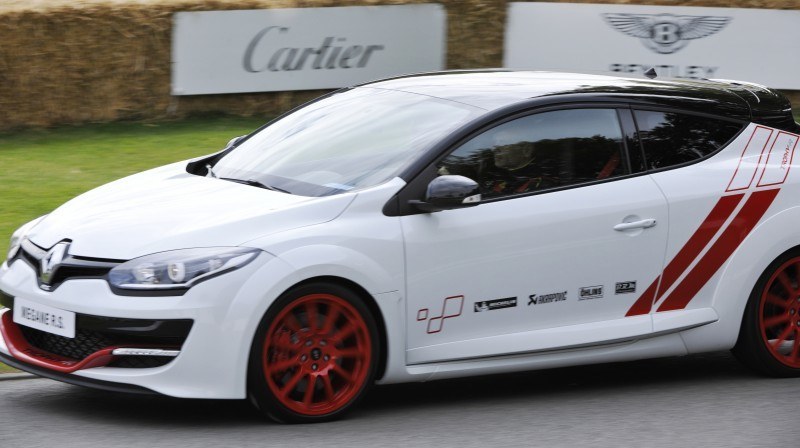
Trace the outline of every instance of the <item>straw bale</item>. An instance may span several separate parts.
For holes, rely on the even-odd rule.
[[[170,93],[172,14],[179,11],[406,4],[428,3],[432,0],[59,0],[6,0],[0,9],[0,131],[24,127],[124,120],[162,120],[198,114],[222,112],[242,116],[272,116],[319,95],[323,91],[308,91],[172,97]],[[448,15],[448,68],[481,68],[501,66],[507,0],[442,0]],[[792,0],[687,1],[651,0],[651,4],[763,7],[800,7]],[[609,0],[610,3],[644,3],[644,1]],[[570,0],[574,2],[590,2],[586,0]]]

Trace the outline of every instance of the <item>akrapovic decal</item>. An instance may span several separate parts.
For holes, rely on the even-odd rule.
[[[543,295],[539,295],[533,294],[529,296],[528,306],[533,305],[538,305],[557,302],[565,301],[567,297],[567,290],[562,292],[545,294]]]
[[[474,302],[474,312],[480,312],[496,310],[513,307],[517,307],[517,297],[510,297],[506,298],[484,301]]]
[[[730,257],[765,214],[780,191],[780,186],[786,181],[800,136],[782,131],[776,132],[768,127],[756,126],[749,138],[725,192],[689,239],[668,264],[661,275],[657,277],[631,307],[626,316],[646,314],[660,301],[657,312],[683,309]]]
[[[634,293],[636,290],[636,281],[627,281],[623,282],[619,282],[615,283],[615,295],[621,294]]]
[[[603,297],[603,285],[596,285],[598,286],[581,287],[579,290],[578,300],[583,300],[598,299]]]

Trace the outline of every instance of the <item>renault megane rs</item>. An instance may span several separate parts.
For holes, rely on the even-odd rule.
[[[158,168],[102,186],[21,227],[13,234],[7,260],[0,269],[0,360],[20,369],[66,382],[105,389],[194,398],[249,398],[263,413],[283,422],[313,422],[334,419],[353,407],[372,384],[417,381],[732,349],[739,359],[757,371],[774,376],[800,375],[800,168],[793,165],[800,132],[785,96],[760,85],[722,80],[684,81],[536,72],[483,71],[435,73],[382,80],[334,92],[290,112],[210,156]]]

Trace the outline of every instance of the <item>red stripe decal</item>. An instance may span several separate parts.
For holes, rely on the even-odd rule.
[[[650,311],[654,302],[656,292],[660,278],[659,275],[636,301],[626,314],[626,317],[648,314]]]
[[[728,259],[755,226],[770,206],[780,190],[776,189],[757,191],[752,194],[737,215],[698,263],[667,298],[658,309],[657,312],[676,310],[685,308],[692,299]]]
[[[657,277],[644,293],[637,300],[625,316],[631,316],[649,313],[654,302],[663,295],[664,291],[668,290],[680,276],[697,257],[733,212],[744,196],[744,193],[721,197],[709,214],[686,243],[665,268],[661,277]],[[659,279],[661,279],[661,286],[659,287]],[[657,288],[660,294],[656,296]]]

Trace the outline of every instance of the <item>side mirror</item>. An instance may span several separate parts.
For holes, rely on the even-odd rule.
[[[473,180],[464,176],[454,175],[443,175],[434,179],[429,183],[424,201],[414,200],[408,202],[418,209],[427,212],[434,212],[438,211],[470,207],[478,205],[481,201],[480,186]]]

